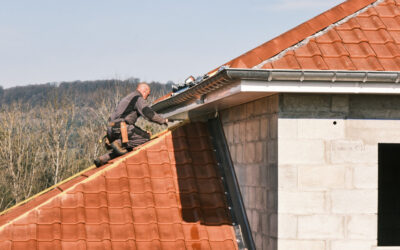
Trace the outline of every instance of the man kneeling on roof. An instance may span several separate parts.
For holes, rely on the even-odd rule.
[[[150,140],[150,134],[136,126],[135,123],[140,115],[151,121],[160,124],[167,124],[169,120],[162,117],[150,108],[145,101],[151,92],[150,86],[145,83],[140,83],[135,91],[123,98],[118,104],[115,110],[110,116],[107,130],[106,147],[113,150],[109,153],[105,154],[94,160],[95,165],[99,167],[105,164],[110,160],[126,153],[136,147]]]

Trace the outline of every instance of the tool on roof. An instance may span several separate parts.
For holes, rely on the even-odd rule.
[[[209,77],[206,73],[205,75],[201,76],[199,76],[196,78],[193,76],[192,75],[185,79],[184,83],[172,85],[172,89],[173,95],[180,93],[191,87],[192,87],[200,83]]]

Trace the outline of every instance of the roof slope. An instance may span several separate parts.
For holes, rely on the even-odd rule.
[[[230,61],[224,65],[233,68],[279,69],[343,70],[400,71],[400,0],[349,0],[304,23],[285,33]]]
[[[73,185],[60,193],[54,193],[48,200],[33,208],[29,207],[22,215],[11,212],[2,216],[2,226],[0,226],[0,249],[175,249],[237,249],[236,239],[227,207],[223,187],[217,169],[206,126],[201,123],[185,125],[150,142],[137,151],[130,153],[104,168],[97,171],[86,179],[73,180]]]

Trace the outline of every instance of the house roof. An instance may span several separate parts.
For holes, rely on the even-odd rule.
[[[232,68],[277,69],[334,70],[360,70],[383,71],[400,71],[400,0],[349,0],[308,21],[228,62],[223,65]]]
[[[80,176],[66,183],[55,192],[49,192],[21,206],[11,210],[0,217],[0,249],[95,249],[99,248],[128,249],[238,249],[236,239],[223,188],[209,139],[208,131],[204,123],[193,123],[175,129],[144,145],[140,149],[126,155],[99,169],[90,170],[86,177]]]
[[[225,94],[229,92],[220,90],[220,101],[212,100],[209,95],[228,85],[232,86],[240,80],[255,80],[259,82],[247,91],[260,94],[238,98],[240,94],[228,101],[229,105],[238,105],[240,100],[252,98],[260,98],[262,93],[293,92],[344,93],[398,93],[397,83],[399,82],[400,60],[400,0],[348,0],[300,25],[265,43],[241,55],[209,72],[203,80],[196,85],[181,92],[166,96],[156,101],[153,108],[169,117],[180,116],[185,112],[207,105],[204,112],[219,109]],[[310,88],[298,85],[292,87],[289,83],[307,82]],[[328,85],[335,82],[342,82],[346,85]],[[365,83],[373,83],[366,86],[361,85]],[[260,87],[261,81],[265,84]],[[274,80],[274,84],[268,83]],[[378,87],[373,84],[379,83]]]

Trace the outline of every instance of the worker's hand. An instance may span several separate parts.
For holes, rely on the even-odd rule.
[[[152,134],[150,130],[146,130],[146,131],[149,135],[151,138]]]

